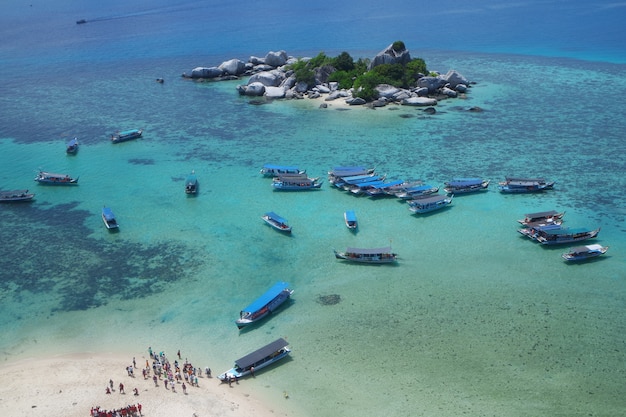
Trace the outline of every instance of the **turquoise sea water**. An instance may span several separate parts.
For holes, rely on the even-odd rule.
[[[233,360],[278,337],[287,337],[294,351],[288,361],[244,382],[263,398],[294,415],[494,416],[621,415],[624,409],[625,257],[625,96],[623,34],[615,24],[623,8],[572,2],[559,22],[549,20],[563,9],[550,2],[539,19],[531,21],[533,5],[503,10],[496,3],[472,10],[457,10],[444,2],[439,10],[423,11],[404,1],[394,12],[374,4],[350,15],[352,3],[292,7],[271,1],[261,13],[245,2],[237,6],[199,2],[77,4],[67,1],[49,5],[12,1],[3,11],[0,75],[0,189],[30,188],[38,195],[32,204],[1,206],[0,345],[4,361],[28,355],[86,351],[147,352],[147,347],[177,351],[220,372],[229,368]],[[321,109],[307,100],[255,105],[235,92],[238,82],[194,83],[179,77],[194,67],[284,49],[294,57],[345,50],[355,57],[370,57],[396,39],[403,39],[414,56],[422,56],[432,70],[456,69],[476,83],[466,99],[440,102],[433,117],[409,107]],[[394,178],[420,178],[439,187],[452,176],[483,176],[493,183],[488,193],[456,197],[450,209],[427,216],[413,216],[400,200],[354,197],[325,185],[318,192],[278,193],[257,173],[264,163],[295,164],[320,177],[333,165],[368,164]],[[546,248],[530,242],[514,231],[524,212],[564,209],[569,227],[602,227],[597,243],[611,246],[605,257],[580,265],[566,265],[559,256],[566,248]],[[293,303],[255,329],[239,332],[234,323],[241,309],[279,279],[294,285]],[[401,258],[396,267],[341,264],[332,254],[332,248],[384,246],[390,243]],[[494,185],[506,175],[543,176],[558,181],[554,191],[532,195],[500,195]],[[38,168],[80,176],[79,187],[38,187],[32,180]],[[288,219],[295,231],[290,238],[267,227],[259,217],[272,209]],[[107,138],[114,130],[144,127],[144,139],[112,146]],[[426,41],[423,34],[389,22],[408,22],[419,17],[430,23],[421,30],[439,30],[441,41]],[[99,217],[102,205],[112,206],[121,226],[119,233],[108,233]],[[184,195],[184,178],[193,169],[201,188],[195,199]],[[361,226],[355,235],[344,227],[342,213],[354,208]],[[77,156],[65,156],[65,143],[76,135],[82,144]],[[319,296],[340,295],[341,303],[324,306]],[[583,37],[573,26],[583,22],[594,31]],[[473,105],[485,109],[481,114],[466,111]],[[544,31],[527,31],[525,27],[539,24]]]

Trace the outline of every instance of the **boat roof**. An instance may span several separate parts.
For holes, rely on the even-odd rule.
[[[505,177],[506,181],[513,182],[538,182],[543,183],[541,182],[546,182],[545,178],[536,178],[516,177],[512,177],[509,176]]]
[[[439,195],[435,194],[437,195],[429,195],[422,197],[416,198],[412,201],[416,204],[422,205],[431,203],[443,200],[449,197],[443,194]]]
[[[347,184],[350,185],[358,186],[359,188],[372,187],[376,185],[384,184],[384,180],[380,179],[378,180],[364,182],[360,182],[353,184]]]
[[[23,189],[25,190],[0,190],[0,195],[19,195],[28,193],[28,189]]]
[[[70,176],[67,174],[54,173],[48,172],[40,171],[40,175],[50,177],[61,177],[65,178]]]
[[[264,170],[265,169],[288,170],[298,170],[300,169],[296,166],[277,165],[275,164],[267,164],[263,165]]]
[[[591,251],[595,250],[599,250],[603,248],[602,245],[598,244],[591,244],[593,245],[588,245],[584,246],[574,247],[570,249],[570,253],[575,253]]]
[[[473,185],[478,185],[483,183],[483,180],[480,178],[455,178],[451,181],[446,183],[446,185],[454,187],[461,187]]]
[[[593,231],[587,228],[577,228],[571,229],[565,228],[561,228],[559,229],[551,229],[543,230],[543,233],[551,235],[569,235],[592,232],[590,231]]]
[[[395,180],[393,181],[385,182],[371,185],[371,188],[377,189],[390,187],[402,184],[406,181],[402,180]]]
[[[77,138],[75,138],[73,139],[68,142],[68,146],[71,146],[77,144],[78,142]]]
[[[353,222],[357,221],[356,215],[354,211],[352,210],[347,210],[345,213],[345,219],[348,221],[353,221]]]
[[[426,190],[434,188],[433,186],[426,184],[422,185],[409,187],[404,189],[406,192],[419,191]]]
[[[138,129],[128,129],[130,130],[120,131],[118,134],[122,136],[136,133],[140,132],[140,130]]]
[[[392,248],[390,247],[372,248],[357,248],[349,247],[346,249],[346,253],[363,254],[373,254],[392,253]]]
[[[277,222],[285,224],[287,223],[287,220],[284,218],[273,212],[268,212],[264,214],[269,217],[271,219]]]
[[[529,218],[533,218],[548,217],[553,216],[558,214],[560,213],[554,210],[549,210],[551,211],[548,211],[532,213],[525,214],[525,217]]]
[[[267,345],[235,361],[235,365],[240,368],[246,368],[251,366],[275,352],[289,345],[283,338],[280,338]]]
[[[102,213],[106,220],[114,220],[115,218],[115,217],[110,207],[105,207],[102,209]]]
[[[253,312],[258,311],[279,295],[283,290],[288,289],[289,284],[285,282],[278,282],[275,284],[261,296],[252,303],[243,309],[243,311],[248,312]]]
[[[383,178],[379,175],[365,174],[361,175],[359,175],[343,177],[342,180],[347,183],[364,180],[370,179],[374,180]]]

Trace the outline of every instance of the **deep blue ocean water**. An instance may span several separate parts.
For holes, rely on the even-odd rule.
[[[626,148],[624,143],[626,98],[625,4],[606,2],[556,1],[503,4],[491,1],[472,7],[451,1],[423,4],[411,2],[238,2],[41,2],[7,0],[0,7],[0,189],[30,188],[37,194],[34,203],[0,207],[0,326],[2,359],[61,352],[102,351],[144,352],[147,346],[181,351],[221,372],[238,357],[280,336],[292,343],[292,359],[245,383],[292,415],[477,415],[488,416],[621,415],[624,409],[625,285]],[[396,106],[379,109],[322,110],[308,100],[253,105],[234,90],[241,81],[197,84],[179,77],[194,68],[283,49],[295,57],[348,52],[354,57],[370,58],[395,40],[403,40],[414,57],[423,57],[431,70],[456,69],[475,82],[467,99],[441,101],[434,116]],[[453,176],[483,176],[494,183],[488,193],[458,197],[448,210],[427,216],[413,216],[399,200],[358,198],[328,187],[309,193],[277,193],[257,172],[264,163],[296,164],[321,177],[333,165],[367,164],[395,178],[419,178],[439,186]],[[567,266],[559,256],[566,248],[543,248],[516,234],[516,220],[526,212],[564,209],[569,227],[602,227],[598,242],[611,247],[604,258],[584,264]],[[291,282],[295,290],[291,305],[255,329],[240,333],[233,322],[239,311],[278,279]],[[389,245],[401,256],[397,267],[344,265],[333,258],[332,247]],[[554,191],[532,195],[501,195],[494,185],[506,175],[543,176],[558,181]],[[39,168],[80,176],[80,186],[70,188],[37,186],[31,179]],[[294,225],[293,237],[282,236],[264,225],[259,216],[269,210],[277,211]],[[145,128],[144,139],[112,146],[107,137],[117,129]],[[112,206],[122,227],[119,233],[107,233],[99,216],[102,205]],[[193,169],[198,175],[201,193],[194,199],[183,194],[184,178]],[[355,236],[344,227],[342,212],[354,208],[362,225]],[[77,156],[65,156],[65,142],[77,136],[82,146]],[[324,295],[340,295],[341,303],[324,306]],[[485,109],[481,114],[466,111],[472,105]]]

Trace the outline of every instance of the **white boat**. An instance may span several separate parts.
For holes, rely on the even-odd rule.
[[[322,182],[317,178],[310,178],[305,174],[287,174],[275,177],[272,182],[272,187],[277,191],[298,191],[315,190],[321,188]]]
[[[416,214],[421,214],[430,212],[444,208],[452,203],[453,195],[442,195],[438,194],[436,195],[429,195],[421,196],[412,200],[408,200],[409,208],[410,211]]]
[[[106,228],[110,230],[112,229],[116,229],[120,226],[119,225],[114,214],[111,209],[105,206],[102,210],[102,218]]]
[[[275,229],[279,231],[287,233],[291,233],[292,227],[288,225],[286,219],[273,212],[266,212],[261,218],[269,225]]]
[[[34,180],[41,184],[52,185],[77,185],[79,177],[73,178],[66,174],[60,174],[41,171],[37,175]]]
[[[254,376],[256,372],[286,357],[292,351],[288,348],[288,344],[282,337],[273,342],[241,358],[236,360],[234,366],[217,377],[223,382],[227,382],[241,378],[248,375]]]
[[[479,178],[455,178],[450,181],[445,183],[444,192],[451,194],[463,194],[472,193],[480,191],[487,191],[490,181]]]
[[[185,193],[188,194],[195,194],[197,193],[198,183],[196,175],[194,170],[192,170],[192,171],[187,177],[185,183]]]
[[[562,254],[563,259],[567,261],[582,261],[593,258],[597,257],[606,253],[608,249],[608,246],[602,247],[604,246],[598,244],[589,245],[576,247],[572,248],[567,252]]]
[[[520,224],[525,225],[538,222],[543,222],[556,223],[560,224],[565,213],[566,212],[559,212],[555,210],[551,210],[549,211],[538,212],[525,214],[524,219],[517,220]]]
[[[35,195],[34,193],[29,193],[27,189],[23,190],[0,191],[0,202],[22,202],[29,201],[33,199]]]
[[[239,330],[264,318],[278,309],[282,304],[288,300],[293,293],[293,290],[289,289],[289,284],[285,282],[279,282],[274,285],[260,297],[243,309],[240,313],[240,318],[236,320],[236,324]]]
[[[344,220],[347,228],[352,230],[356,230],[358,227],[358,223],[356,215],[354,211],[352,210],[348,210],[344,212]]]
[[[299,167],[295,166],[280,165],[270,164],[266,164],[261,168],[260,172],[263,176],[270,177],[278,176],[284,174],[305,174],[306,172],[305,170],[301,170]]]
[[[372,264],[386,264],[396,262],[397,258],[397,254],[394,254],[391,247],[374,248],[354,248],[348,247],[345,252],[340,252],[334,249],[335,258],[353,262]]]
[[[111,135],[111,140],[114,144],[136,139],[142,137],[143,129],[130,129],[132,130],[121,131]]]

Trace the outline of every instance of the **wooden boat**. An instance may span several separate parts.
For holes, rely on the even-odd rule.
[[[394,188],[406,183],[406,181],[402,180],[392,180],[390,181],[386,181],[382,183],[378,184],[371,185],[363,188],[363,193],[364,193],[371,197],[376,197],[385,195],[389,195],[388,190],[394,189]]]
[[[296,166],[292,166],[269,164],[265,164],[260,171],[263,176],[269,177],[273,177],[278,176],[284,174],[305,174],[306,172],[305,170],[301,170]]]
[[[0,202],[23,202],[30,201],[34,198],[35,194],[33,193],[29,193],[27,189],[23,190],[18,190],[0,191]]]
[[[394,195],[399,198],[407,200],[416,198],[423,195],[427,195],[437,193],[440,189],[431,185],[425,184],[421,184],[403,188],[396,191]]]
[[[336,258],[348,261],[361,263],[374,264],[386,264],[396,262],[397,258],[397,254],[393,253],[391,247],[373,248],[369,249],[363,248],[354,248],[348,247],[344,253],[333,249]]]
[[[37,175],[34,180],[41,184],[54,185],[77,185],[79,177],[73,178],[66,174],[59,174],[41,171]]]
[[[541,212],[529,213],[524,215],[524,219],[517,220],[520,224],[525,225],[532,223],[540,222],[561,223],[565,212],[558,212],[553,210]]]
[[[105,206],[102,210],[102,218],[105,225],[107,229],[111,230],[112,229],[116,229],[120,226],[119,225],[114,214],[111,209]]]
[[[420,196],[411,200],[408,200],[409,208],[410,211],[416,214],[421,214],[426,213],[444,208],[452,203],[453,196],[443,195],[438,194],[436,195],[430,195]]]
[[[198,185],[197,178],[195,173],[196,172],[192,170],[192,171],[187,177],[185,183],[185,193],[188,194],[196,194],[197,192]]]
[[[334,184],[337,188],[341,188],[345,190],[349,190],[352,186],[369,182],[384,181],[387,175],[378,175],[374,173],[368,173],[366,174],[352,176],[342,177],[336,180]]]
[[[137,129],[125,130],[127,131],[116,132],[115,134],[111,135],[111,139],[112,143],[119,143],[135,139],[142,137],[143,130]]]
[[[358,224],[356,215],[354,211],[352,210],[348,210],[344,212],[344,220],[347,228],[354,231],[358,228]]]
[[[277,191],[299,191],[316,190],[321,187],[322,183],[318,178],[310,178],[305,175],[307,174],[286,174],[274,178],[272,182],[272,187]]]
[[[375,168],[368,168],[364,166],[338,166],[332,168],[328,173],[328,179],[331,184],[335,184],[337,182],[341,182],[343,178],[347,177],[351,177],[363,175],[370,175],[374,174]]]
[[[597,257],[604,254],[608,250],[608,246],[604,247],[598,244],[592,244],[594,245],[581,246],[572,248],[567,252],[562,254],[563,259],[567,261],[582,261],[593,258]]]
[[[565,244],[570,243],[587,240],[588,239],[595,238],[599,234],[600,228],[594,230],[582,229],[577,229],[559,228],[555,229],[541,230],[537,232],[536,240],[542,244],[547,245]]]
[[[505,181],[499,183],[498,188],[503,193],[529,193],[542,191],[552,189],[555,183],[554,181],[548,181],[543,178],[529,178],[507,177],[506,176]]]
[[[76,154],[78,151],[79,144],[77,138],[75,138],[68,142],[68,143],[66,147],[66,153],[69,154]]]
[[[554,230],[561,229],[561,225],[560,221],[556,222],[545,222],[540,221],[536,222],[525,224],[525,227],[518,229],[519,233],[535,241],[538,235],[540,231],[549,230]]]
[[[287,233],[291,233],[292,227],[287,224],[287,220],[283,218],[277,214],[273,212],[266,212],[261,218],[269,225],[275,229]]]
[[[256,372],[279,361],[287,356],[292,351],[288,348],[288,344],[282,337],[273,342],[241,358],[236,360],[234,366],[229,370],[219,375],[218,378],[223,382],[227,382],[241,378],[248,375],[254,376]]]
[[[283,303],[289,299],[293,292],[293,290],[289,289],[289,284],[285,282],[278,282],[251,304],[244,308],[240,313],[240,318],[236,322],[237,327],[241,329],[262,319],[277,310]]]
[[[476,192],[483,191],[487,191],[490,181],[488,180],[484,180],[480,178],[454,178],[450,181],[445,183],[444,192],[451,194],[463,194]]]

